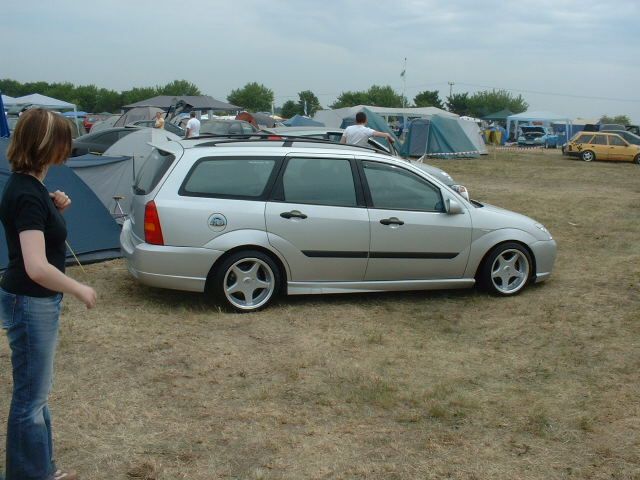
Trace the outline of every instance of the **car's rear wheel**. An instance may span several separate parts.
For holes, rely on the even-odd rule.
[[[586,150],[582,152],[581,157],[582,160],[588,162],[595,160],[595,154],[594,152],[589,150]]]
[[[640,154],[636,155],[634,159],[634,163],[638,164],[639,166],[640,164]]]
[[[256,311],[265,307],[276,297],[280,290],[281,278],[280,270],[271,257],[259,251],[250,250],[236,252],[225,258],[216,270],[213,277],[212,288],[215,299],[226,307],[239,312],[249,312]]]
[[[480,275],[479,282],[482,287],[492,293],[505,296],[515,295],[521,291],[527,284],[530,278],[532,270],[532,263],[530,253],[521,245],[514,242],[509,242],[496,246],[486,259],[481,270]]]

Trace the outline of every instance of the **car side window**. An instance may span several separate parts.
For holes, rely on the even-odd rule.
[[[605,135],[595,135],[592,143],[596,145],[607,145],[607,136]]]
[[[403,168],[376,162],[363,161],[362,163],[374,208],[400,210],[435,211],[440,212],[444,211],[440,190],[419,176]]]
[[[283,187],[284,201],[290,203],[314,204],[321,205],[353,207],[357,206],[355,186],[350,160],[344,159],[302,158],[291,158],[288,162],[282,180]]]
[[[94,138],[93,142],[99,145],[109,146],[116,142],[119,138],[118,132],[109,132]]]
[[[593,137],[593,135],[580,135],[575,141],[575,143],[580,144],[590,144]]]
[[[620,138],[616,136],[610,136],[609,139],[609,144],[613,146],[626,146],[626,143]]]
[[[275,159],[249,159],[245,158],[235,159],[203,158],[196,163],[187,176],[180,190],[180,194],[189,196],[257,198],[262,196],[275,166]]]

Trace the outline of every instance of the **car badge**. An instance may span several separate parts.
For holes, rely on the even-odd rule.
[[[208,224],[210,228],[214,231],[219,232],[225,229],[227,224],[227,220],[225,216],[217,213],[210,216],[208,220]]]

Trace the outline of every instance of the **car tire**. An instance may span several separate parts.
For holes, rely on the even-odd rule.
[[[280,269],[274,260],[269,255],[256,250],[243,250],[235,252],[224,259],[212,274],[209,291],[214,300],[219,304],[230,310],[243,313],[257,311],[266,307],[276,298],[280,291],[282,278]]]
[[[586,150],[581,153],[581,159],[586,162],[590,162],[594,160],[595,160],[596,157],[594,152],[590,150]]]
[[[640,165],[640,154],[639,154],[635,156],[633,161],[635,162],[633,163]]]
[[[521,244],[514,242],[509,242],[498,245],[494,248],[485,259],[479,273],[478,281],[481,288],[493,294],[503,296],[512,296],[522,291],[528,283],[531,277],[533,265],[530,253]]]

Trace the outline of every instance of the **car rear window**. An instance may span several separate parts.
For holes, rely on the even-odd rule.
[[[187,176],[180,190],[180,194],[191,196],[257,198],[263,195],[268,182],[273,172],[276,163],[276,159],[235,159],[203,158],[196,163]]]
[[[139,195],[145,195],[153,190],[167,171],[175,159],[174,155],[154,148],[146,159],[137,176],[134,185],[134,192]]]

